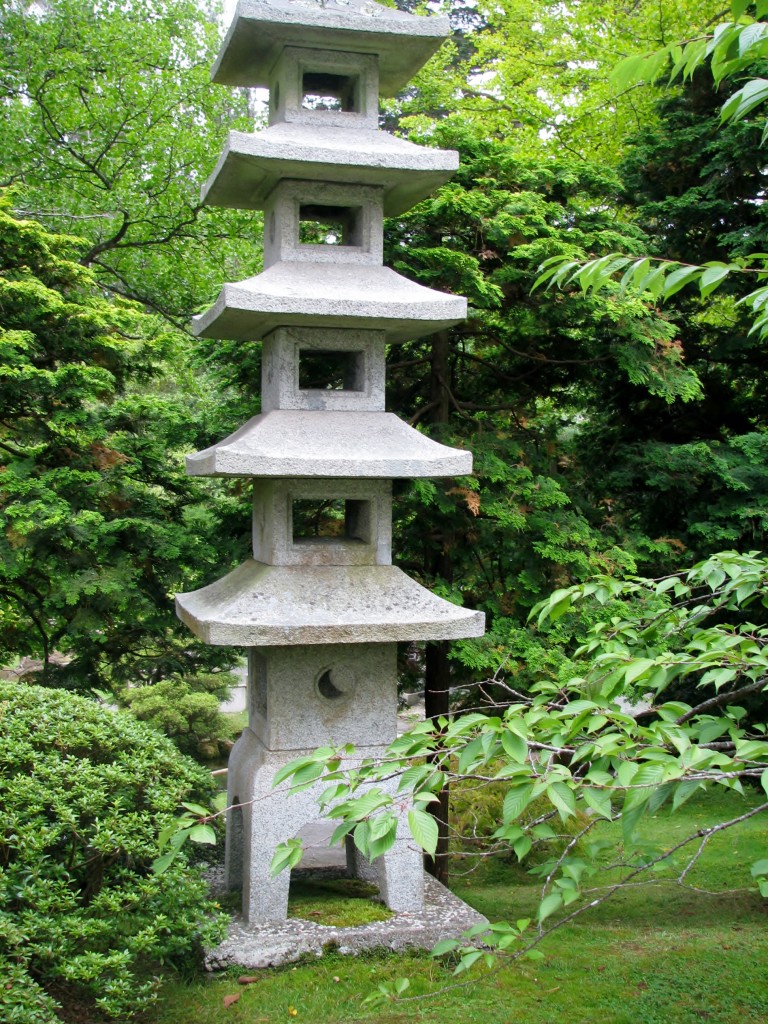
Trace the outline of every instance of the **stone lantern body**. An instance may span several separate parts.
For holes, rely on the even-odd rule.
[[[202,193],[206,204],[264,210],[264,270],[246,281],[224,285],[218,300],[193,325],[198,336],[239,340],[263,339],[262,411],[230,436],[187,460],[192,475],[253,478],[253,557],[210,587],[176,597],[178,615],[202,641],[248,647],[248,724],[230,756],[226,856],[228,885],[243,889],[243,916],[250,923],[286,918],[289,873],[270,878],[269,867],[275,846],[318,817],[319,784],[296,794],[272,785],[276,773],[289,761],[320,746],[354,744],[354,760],[380,756],[396,735],[396,643],[481,635],[484,616],[440,599],[391,564],[392,479],[463,475],[471,472],[471,454],[438,444],[384,410],[385,346],[447,328],[465,317],[466,301],[415,284],[383,266],[383,216],[404,212],[449,177],[457,165],[456,153],[415,146],[378,130],[378,97],[400,89],[447,36],[447,19],[414,17],[365,0],[246,0],[240,3],[213,72],[214,82],[270,88],[269,126],[254,136],[232,131],[222,157]],[[370,864],[348,840],[348,869],[378,885],[383,899],[395,911],[416,911],[422,906],[422,853],[408,834],[403,814],[393,849]],[[325,528],[316,532],[306,526],[314,510]]]

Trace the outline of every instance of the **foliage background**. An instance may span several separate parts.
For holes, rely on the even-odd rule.
[[[453,181],[386,228],[387,262],[402,274],[471,300],[467,324],[389,352],[387,405],[426,433],[475,452],[474,477],[400,485],[396,528],[399,564],[435,591],[487,611],[489,629],[480,640],[402,652],[405,684],[425,687],[428,716],[480,707],[452,724],[459,775],[493,768],[500,753],[520,776],[506,790],[499,841],[524,858],[540,837],[519,824],[518,796],[545,797],[566,820],[583,804],[605,818],[605,778],[583,790],[570,741],[600,742],[620,780],[620,813],[647,808],[654,792],[675,800],[693,770],[762,778],[764,572],[758,555],[711,561],[717,549],[761,550],[766,522],[766,385],[764,346],[749,330],[743,279],[734,273],[716,296],[679,291],[631,293],[615,284],[550,291],[534,288],[542,261],[649,255],[680,263],[733,262],[766,249],[760,116],[754,112],[720,129],[718,109],[761,69],[762,52],[713,81],[706,64],[669,89],[608,78],[618,57],[659,48],[723,17],[712,2],[552,5],[530,0],[446,3],[455,33],[407,90],[383,105],[382,124],[414,141],[459,149],[462,166]],[[0,8],[0,101],[8,131],[0,156],[0,349],[0,662],[37,659],[42,684],[110,694],[190,747],[219,731],[215,711],[232,653],[196,644],[173,617],[172,594],[211,583],[248,554],[248,487],[186,479],[182,456],[222,437],[259,409],[260,345],[192,340],[188,318],[213,299],[222,281],[244,278],[260,269],[260,217],[201,208],[197,196],[229,128],[249,129],[260,116],[252,95],[211,87],[207,75],[219,38],[215,8],[183,0],[115,6],[100,0],[7,1]],[[712,624],[680,619],[668,593],[691,582],[671,572],[684,562],[711,566],[699,582],[716,605]],[[622,686],[633,699],[664,670],[663,708],[640,724],[611,706]],[[565,860],[545,896],[543,921],[577,898],[584,870]],[[558,756],[539,794],[520,747],[545,731]],[[524,737],[489,713],[511,688],[536,722]],[[425,811],[453,771],[450,765],[416,807],[423,843],[440,860],[439,832]],[[700,699],[700,682],[726,695],[754,683],[743,706],[718,702],[685,719]],[[652,611],[674,625],[663,637],[647,624],[645,586]],[[440,755],[440,740],[431,738],[409,756]],[[617,578],[634,572],[651,578],[622,590]],[[692,719],[684,752],[671,734]],[[568,686],[574,678],[597,688],[586,698]],[[598,572],[608,599],[587,590]],[[736,596],[718,605],[726,578]]]

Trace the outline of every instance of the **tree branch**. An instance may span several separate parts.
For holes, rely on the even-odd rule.
[[[683,724],[691,718],[708,710],[765,688],[768,682],[767,677],[763,677],[734,691],[722,692],[693,708],[676,719],[675,724]]]

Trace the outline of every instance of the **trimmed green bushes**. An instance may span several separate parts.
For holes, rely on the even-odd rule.
[[[180,856],[163,875],[155,875],[150,867],[157,854],[157,833],[175,817],[182,799],[206,799],[212,790],[209,774],[179,753],[173,743],[125,713],[115,712],[71,693],[0,682],[0,807],[0,976],[10,979],[0,986],[0,1020],[46,1023],[58,1020],[54,1005],[39,988],[49,982],[93,998],[104,1015],[125,1020],[151,1000],[156,982],[153,976],[164,964],[181,968],[197,959],[202,944],[217,941],[224,920],[209,898],[199,870]]]

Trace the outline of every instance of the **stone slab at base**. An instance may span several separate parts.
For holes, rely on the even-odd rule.
[[[355,927],[340,927],[326,926],[302,919],[290,919],[284,922],[246,927],[239,915],[233,918],[226,939],[216,948],[206,952],[204,964],[207,971],[215,971],[237,966],[252,970],[278,966],[294,962],[307,955],[321,956],[329,946],[341,954],[354,955],[369,949],[385,949],[397,952],[412,948],[430,950],[441,939],[457,937],[477,923],[487,923],[486,919],[431,876],[424,874],[424,908],[418,912],[398,913],[388,920]],[[308,872],[294,871],[293,875],[326,879],[344,877],[344,872],[331,868]]]

